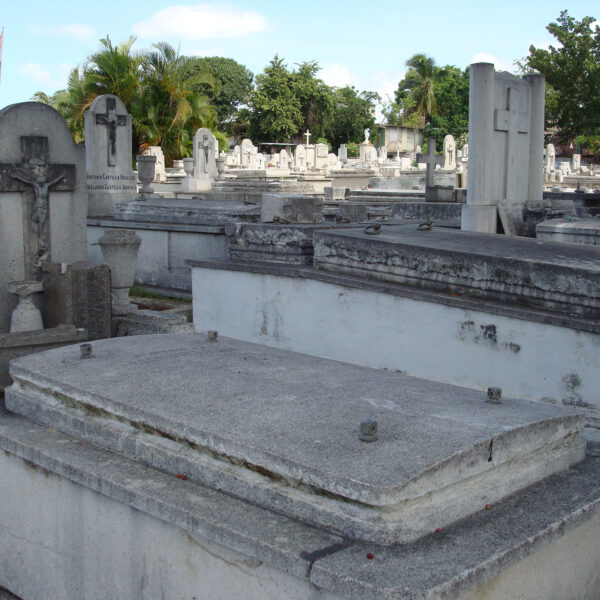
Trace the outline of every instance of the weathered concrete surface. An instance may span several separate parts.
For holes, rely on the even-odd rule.
[[[174,223],[208,225],[221,225],[225,223],[238,221],[255,222],[259,220],[260,214],[260,206],[235,201],[182,198],[155,198],[144,201],[132,202],[116,205],[115,218],[122,221],[137,221],[157,223]]]
[[[133,229],[142,240],[137,260],[135,278],[136,283],[180,290],[191,291],[191,279],[189,267],[184,262],[190,258],[203,259],[222,260],[227,257],[227,244],[223,225],[190,225],[170,223],[158,223],[126,221],[118,221],[110,219],[88,219],[87,235],[88,247],[88,261],[95,263],[104,262],[97,242],[105,230],[121,228]]]
[[[316,230],[327,229],[343,226],[332,224],[284,224],[262,223],[236,223],[226,225],[225,229],[229,250],[228,255],[230,259],[248,261],[262,261],[289,264],[308,265],[312,264],[313,256],[313,235]]]
[[[538,224],[536,228],[536,237],[541,240],[556,242],[561,242],[577,244],[584,244],[598,246],[600,245],[600,219],[596,218],[570,219],[551,219]]]
[[[416,226],[393,226],[383,228],[379,235],[367,235],[357,230],[316,232],[314,236],[314,266],[319,269],[436,290],[444,292],[502,301],[594,318],[600,317],[600,248],[559,244],[509,236],[442,229],[419,231]]]
[[[39,352],[60,346],[68,345],[88,339],[88,331],[83,328],[77,328],[71,325],[60,325],[53,328],[15,333],[0,334],[0,392],[12,382],[9,376],[9,360],[35,352]]]
[[[195,263],[192,269],[194,292],[194,321],[197,332],[218,329],[222,335],[361,365],[402,371],[418,376],[484,390],[491,385],[498,385],[509,395],[582,407],[597,421],[600,416],[600,404],[597,391],[600,387],[599,321],[463,296],[452,295],[306,268],[302,269],[281,265],[263,266],[247,263]]]
[[[191,479],[292,516],[305,519],[352,538],[361,538],[385,544],[415,539],[431,531],[433,521],[442,527],[583,458],[585,443],[579,438],[583,417],[566,408],[505,398],[502,405],[489,405],[479,392],[387,372],[373,370],[222,338],[215,344],[201,335],[157,335],[95,341],[92,359],[80,359],[78,346],[18,359],[10,364],[14,384],[5,391],[7,409],[164,470],[187,472]],[[372,417],[380,421],[379,441],[366,445],[358,439],[357,428],[361,420]],[[372,465],[386,465],[386,469],[374,469]]]
[[[596,600],[600,577],[598,542],[600,535],[600,466],[598,446],[592,449],[585,462],[519,493],[455,525],[432,534],[415,543],[383,548],[372,544],[352,543],[285,517],[130,460],[11,415],[0,415],[0,467],[2,471],[0,514],[0,584],[27,600],[66,600],[147,597],[189,598],[300,599],[312,600],[439,599],[497,600],[517,597],[544,600]]]

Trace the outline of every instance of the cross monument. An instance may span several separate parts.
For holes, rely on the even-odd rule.
[[[444,158],[442,155],[436,155],[436,150],[435,139],[432,138],[428,140],[428,147],[427,154],[419,153],[417,155],[417,163],[426,163],[426,188],[430,188],[434,186],[434,174],[435,166],[443,164]]]
[[[110,97],[106,99],[106,106],[107,112],[104,114],[96,114],[96,124],[106,125],[107,131],[108,145],[107,143],[108,153],[107,159],[109,167],[117,165],[116,146],[117,126],[127,126],[127,115],[117,115],[116,110],[116,103],[115,99]]]

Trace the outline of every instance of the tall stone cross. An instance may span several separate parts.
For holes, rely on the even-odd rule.
[[[442,165],[445,158],[441,155],[436,155],[436,148],[435,139],[428,139],[428,147],[427,154],[418,153],[416,158],[418,163],[426,163],[426,187],[430,188],[434,186],[434,171],[437,164]]]
[[[76,168],[74,164],[48,164],[49,145],[47,137],[29,136],[22,136],[20,140],[21,146],[21,163],[0,164],[0,192],[24,192],[23,221],[23,233],[25,257],[25,272],[27,278],[38,278],[42,263],[50,257],[50,207],[49,203],[50,187],[54,191],[74,191],[76,186]]]
[[[528,112],[517,112],[511,105],[511,87],[506,88],[506,110],[495,109],[494,116],[494,129],[497,131],[503,131],[507,132],[507,149],[506,154],[507,158],[505,166],[504,183],[503,187],[504,191],[503,197],[507,199],[507,188],[509,179],[512,175],[511,168],[515,166],[509,158],[514,156],[514,146],[517,134],[529,134],[530,120]]]
[[[306,144],[308,147],[310,138],[311,135],[308,129],[307,130],[304,135],[306,138]]]
[[[116,147],[117,126],[127,126],[127,115],[117,115],[116,110],[116,102],[114,98],[106,98],[106,106],[107,110],[106,114],[96,114],[96,124],[107,126],[107,160],[109,166],[117,166]]]

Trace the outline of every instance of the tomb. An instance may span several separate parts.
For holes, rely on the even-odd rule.
[[[144,593],[221,594],[233,588],[244,598],[282,597],[310,598],[317,592],[329,600],[365,598],[367,589],[376,597],[434,596],[447,589],[457,598],[486,597],[489,581],[508,586],[519,568],[519,590],[593,588],[598,576],[589,557],[600,527],[596,508],[600,501],[599,464],[581,437],[582,417],[575,409],[525,401],[503,395],[497,404],[483,392],[214,336],[196,335],[131,336],[95,342],[86,354],[76,345],[18,359],[10,365],[14,383],[6,392],[9,414],[0,414],[3,480],[0,519],[10,529],[17,527],[20,535],[0,547],[0,585],[29,600],[51,596],[59,600],[76,597],[78,588],[90,590],[90,597],[132,597],[145,573]],[[567,556],[579,568],[547,579]],[[27,560],[36,565],[36,578],[22,568],[25,548]],[[95,574],[113,572],[108,588]],[[531,561],[542,561],[543,570],[528,567]],[[155,570],[169,564],[162,576]]]
[[[85,128],[86,187],[89,201],[88,215],[93,216],[111,216],[118,203],[133,200],[137,194],[136,178],[131,167],[132,145],[132,119],[121,100],[113,95],[102,95],[95,98],[90,107],[84,114]]]
[[[496,73],[491,63],[477,63],[470,65],[469,109],[469,171],[467,203],[463,208],[462,230],[496,233],[497,227],[497,217],[498,213],[505,233],[513,235],[521,235],[523,227],[522,210],[526,204],[538,204],[542,201],[543,166],[544,104],[545,85],[543,75],[530,75],[520,78],[505,72]]]

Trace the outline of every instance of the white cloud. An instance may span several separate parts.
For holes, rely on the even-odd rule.
[[[52,77],[51,71],[43,67],[38,63],[28,62],[21,66],[17,69],[20,74],[39,83],[46,83],[50,81]]]
[[[134,33],[144,38],[176,38],[184,40],[196,40],[234,38],[258,32],[266,31],[271,28],[266,18],[260,14],[242,9],[232,5],[211,3],[203,3],[190,6],[171,6],[156,13],[147,20],[134,24],[132,28]]]
[[[349,85],[356,85],[355,81],[356,79],[351,73],[347,66],[336,62],[337,63],[325,63],[318,75],[327,85],[338,87],[343,87]]]
[[[469,60],[470,64],[475,63],[482,62],[493,63],[497,71],[503,71],[514,72],[514,67],[513,62],[503,58],[499,58],[493,55],[486,53],[477,53]]]
[[[91,26],[83,24],[68,24],[56,26],[36,25],[29,26],[29,32],[35,35],[60,36],[66,36],[71,37],[80,41],[84,41],[92,39],[96,37],[96,30]]]
[[[54,91],[66,87],[68,76],[73,66],[66,63],[61,63],[51,68],[45,67],[38,63],[28,62],[17,68],[19,74],[39,84],[43,84],[47,90]]]

